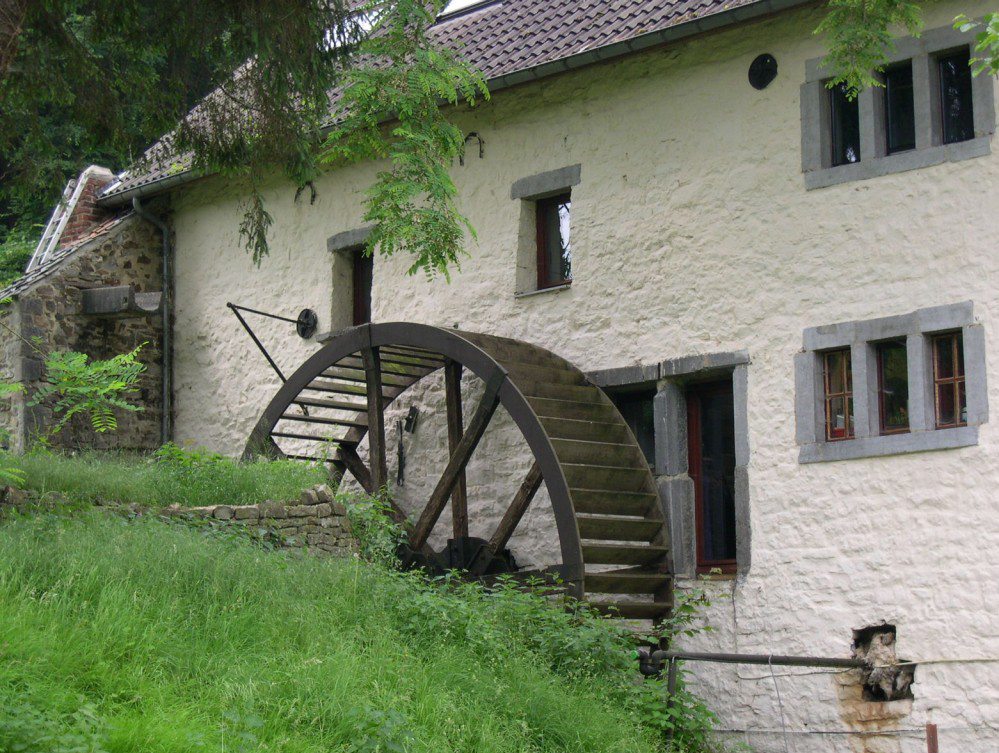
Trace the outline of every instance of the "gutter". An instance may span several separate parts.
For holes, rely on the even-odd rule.
[[[173,407],[172,393],[173,373],[172,342],[172,277],[171,272],[172,246],[169,228],[162,220],[146,210],[141,203],[139,194],[132,197],[132,205],[136,215],[160,230],[162,239],[162,268],[163,286],[161,298],[161,306],[163,325],[161,348],[161,377],[162,389],[161,445],[171,441],[173,433],[172,419]]]
[[[714,13],[704,17],[575,54],[556,60],[487,79],[488,90],[492,93],[556,75],[679,41],[691,37],[755,20],[795,8],[817,4],[817,0],[757,0],[746,5]],[[151,181],[123,192],[98,199],[98,206],[109,207],[120,206],[134,199],[159,194],[172,188],[192,181],[203,176],[193,169]]]

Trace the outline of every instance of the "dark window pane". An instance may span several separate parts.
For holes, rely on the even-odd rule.
[[[371,297],[373,277],[373,257],[365,254],[363,249],[356,249],[353,255],[352,285],[353,289],[353,325],[358,325],[367,323],[371,321]]]
[[[572,277],[571,267],[570,220],[571,203],[569,194],[537,201],[538,227],[538,287],[542,288],[560,285],[570,281]]]
[[[735,451],[734,408],[731,381],[694,388],[688,395],[688,450],[689,470],[695,489],[697,540],[697,564],[699,572],[705,572],[713,568],[734,571],[736,556],[735,505]]]
[[[967,424],[967,407],[966,386],[966,382],[962,380],[958,384],[958,416],[961,424]]]
[[[832,147],[832,165],[836,166],[851,163],[858,162],[861,156],[860,151],[859,111],[857,99],[849,100],[846,95],[845,86],[839,85],[830,90],[831,141]]]
[[[653,404],[654,392],[650,391],[611,394],[610,397],[635,436],[647,462],[651,465],[655,462],[655,448]]]
[[[887,150],[889,154],[915,148],[915,129],[912,66],[911,61],[885,70],[885,109]]]
[[[942,129],[943,143],[953,143],[968,140],[974,137],[971,72],[969,65],[969,51],[965,50],[939,59],[938,63],[940,76]]]
[[[954,372],[953,345],[951,336],[944,336],[936,339],[936,377],[938,380],[954,377]]]
[[[947,383],[939,386],[938,391],[938,424],[942,425],[952,425],[956,423],[955,399],[953,387],[953,383]]]
[[[907,430],[909,426],[908,407],[908,389],[907,354],[905,341],[894,341],[878,345],[878,371],[881,432],[888,433]]]

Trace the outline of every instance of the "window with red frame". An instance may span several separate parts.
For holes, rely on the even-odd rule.
[[[825,415],[826,439],[830,441],[852,438],[854,434],[852,373],[851,352],[849,348],[827,352],[823,354],[824,402]]]
[[[961,332],[952,332],[933,337],[933,371],[936,418],[936,428],[941,429],[967,425],[967,404],[964,361],[963,338]]]
[[[539,290],[568,284],[572,282],[570,228],[570,216],[571,202],[569,192],[548,198],[537,200],[536,205],[537,229],[537,259],[538,275],[537,286]]]
[[[876,346],[880,429],[881,434],[903,433],[909,431],[908,382],[908,369],[906,341],[902,339],[881,342]]]

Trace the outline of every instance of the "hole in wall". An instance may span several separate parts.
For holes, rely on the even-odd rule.
[[[856,658],[863,659],[869,666],[861,671],[862,676],[864,700],[868,701],[883,702],[914,698],[911,685],[914,681],[915,665],[900,664],[906,660],[898,658],[896,651],[897,639],[897,631],[894,625],[885,623],[853,630],[853,653]]]

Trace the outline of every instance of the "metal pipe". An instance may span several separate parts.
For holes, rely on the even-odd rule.
[[[705,653],[656,650],[651,653],[650,658],[658,662],[679,660],[724,663],[788,666],[819,667],[850,669],[860,669],[870,666],[863,659],[830,658],[824,657],[726,653]]]
[[[138,216],[160,230],[162,238],[162,287],[161,300],[163,333],[162,338],[161,376],[162,388],[161,398],[162,404],[161,433],[161,445],[172,440],[172,414],[173,408],[172,393],[173,371],[172,344],[172,285],[171,264],[172,248],[169,228],[162,220],[147,211],[142,205],[139,196],[133,196],[132,201],[133,209]]]

